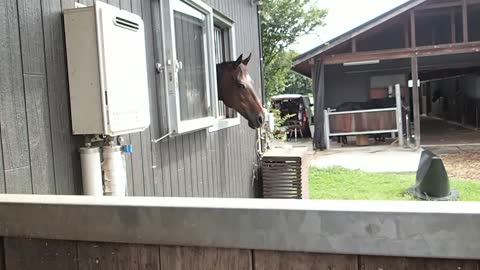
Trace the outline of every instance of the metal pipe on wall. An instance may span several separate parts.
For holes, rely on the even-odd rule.
[[[81,166],[82,172],[83,194],[90,196],[103,196],[103,187],[102,174],[100,152],[100,147],[81,147],[80,152]]]
[[[103,162],[102,166],[104,179],[105,189],[105,195],[110,196],[125,196],[126,192],[127,182],[126,168],[122,154],[122,147],[115,145],[109,145],[103,147]]]

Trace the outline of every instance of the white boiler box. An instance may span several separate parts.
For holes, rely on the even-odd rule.
[[[68,68],[72,124],[73,134],[80,135],[94,134],[114,136],[141,131],[150,126],[149,94],[146,61],[146,55],[144,26],[141,17],[97,0],[94,6],[65,10],[64,15],[65,34]]]

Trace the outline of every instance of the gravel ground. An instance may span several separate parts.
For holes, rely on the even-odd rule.
[[[447,154],[440,155],[450,177],[479,180],[480,182],[480,152],[463,152],[459,153],[455,153]]]

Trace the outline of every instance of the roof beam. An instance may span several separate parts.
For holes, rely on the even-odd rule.
[[[387,60],[411,58],[416,55],[418,57],[436,56],[441,55],[456,54],[476,52],[480,52],[480,42],[470,42],[466,43],[446,44],[442,45],[426,46],[411,48],[404,48],[400,49],[376,51],[368,52],[352,53],[333,55],[327,55],[322,58],[324,63],[328,65],[337,64],[341,64],[351,62],[355,62],[377,60]]]
[[[425,0],[414,0],[416,1],[411,1],[404,4],[398,8],[393,12],[387,13],[381,16],[350,32],[335,40],[328,46],[321,46],[310,51],[300,56],[295,60],[293,64],[297,65],[306,60],[322,53],[329,49],[334,47],[355,37],[394,18],[401,14],[410,10],[427,1]]]
[[[442,8],[459,7],[463,5],[463,0],[458,0],[460,1],[449,2],[439,3],[435,3],[427,4],[423,6],[417,8],[415,9],[419,11],[424,10],[429,10]],[[467,4],[480,4],[480,0],[467,0]]]

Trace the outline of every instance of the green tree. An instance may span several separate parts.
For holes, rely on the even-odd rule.
[[[285,87],[282,93],[308,95],[312,94],[312,80],[289,69],[286,80]],[[295,53],[292,58],[296,56],[297,54]]]
[[[284,92],[287,87],[291,87],[303,81],[291,73],[292,59],[296,56],[295,52],[286,49],[295,42],[301,36],[309,34],[317,28],[323,25],[323,21],[327,13],[326,10],[319,9],[316,5],[316,1],[308,0],[263,0],[261,16],[263,55],[265,67],[265,84],[267,93],[267,97]],[[289,81],[294,78],[294,82]]]
[[[312,87],[311,79],[303,76],[291,70],[293,60],[298,54],[297,52],[290,50],[283,50],[278,54],[270,64],[266,66],[265,73],[265,80],[268,97],[283,93],[300,94],[306,94],[311,93]]]
[[[283,93],[288,84],[288,78],[291,71],[292,59],[293,59],[292,55],[285,51],[281,51],[269,64],[265,66],[265,87],[267,91],[267,98],[278,94]]]

